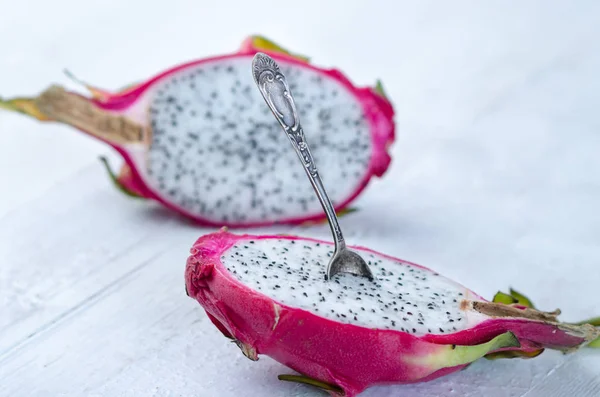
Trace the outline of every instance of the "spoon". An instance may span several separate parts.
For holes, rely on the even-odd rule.
[[[347,248],[338,220],[336,213],[323,185],[311,153],[305,139],[304,133],[299,120],[296,105],[285,77],[276,62],[266,54],[258,53],[254,56],[252,64],[252,72],[255,83],[267,104],[287,135],[303,165],[308,177],[325,212],[334,239],[335,251],[327,267],[325,279],[329,280],[339,273],[348,273],[368,278],[372,280],[373,276],[371,271],[367,264],[361,256]]]

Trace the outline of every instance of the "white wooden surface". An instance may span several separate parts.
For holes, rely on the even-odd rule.
[[[398,135],[393,165],[384,180],[373,183],[357,203],[362,210],[341,220],[350,241],[429,266],[489,297],[497,290],[514,287],[530,295],[542,309],[562,308],[565,320],[577,320],[600,314],[598,263],[600,259],[600,4],[596,1],[528,1],[480,2],[302,1],[293,6],[255,6],[251,2],[171,0],[167,3],[111,0],[79,2],[68,0],[15,2],[4,0],[0,2],[0,95],[34,94],[52,82],[68,83],[60,72],[66,67],[87,80],[110,89],[146,77],[177,62],[233,50],[246,35],[260,32],[299,52],[311,55],[317,64],[342,67],[357,84],[369,84],[381,77],[397,108]],[[123,197],[113,189],[95,157],[110,151],[96,142],[66,127],[39,124],[18,115],[0,113],[0,396],[319,396],[313,389],[278,382],[275,375],[289,371],[266,357],[251,363],[208,322],[198,305],[184,294],[183,269],[189,247],[198,236],[211,230],[192,226],[155,206]],[[364,396],[600,396],[600,351],[583,351],[569,356],[550,351],[531,361],[478,362],[464,371],[426,384],[371,388]],[[313,228],[283,227],[259,232],[287,232],[327,238],[326,226]]]

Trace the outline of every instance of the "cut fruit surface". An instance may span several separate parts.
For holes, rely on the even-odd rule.
[[[0,101],[0,107],[23,113],[42,121],[55,121],[74,127],[111,146],[121,154],[128,172],[117,180],[118,189],[160,202],[167,207],[204,225],[239,227],[288,223],[295,224],[325,219],[322,209],[283,131],[260,96],[251,76],[252,57],[259,51],[264,51],[277,60],[289,82],[318,167],[336,211],[346,211],[353,200],[364,190],[373,177],[382,177],[392,160],[388,150],[395,137],[394,109],[379,87],[356,87],[338,70],[317,67],[264,38],[251,36],[236,53],[201,59],[176,66],[117,93],[91,87],[92,97],[88,98],[54,85],[34,98],[18,98]]]
[[[514,302],[532,302],[514,290],[513,303],[490,302],[463,286],[427,268],[361,247],[352,247],[367,260],[373,271],[374,282],[344,273],[327,282],[324,278],[326,264],[333,250],[332,243],[303,237],[238,235],[223,230],[199,238],[192,248],[187,263],[185,278],[187,294],[199,302],[218,329],[227,337],[234,339],[244,354],[255,361],[263,353],[303,374],[297,380],[322,387],[335,395],[340,388],[346,396],[352,396],[375,384],[406,383],[430,380],[459,370],[481,358],[537,357],[545,348],[571,352],[588,345],[594,346],[600,332],[593,324],[569,324],[558,321],[559,311],[544,312]],[[513,295],[497,295],[497,300],[506,300]]]

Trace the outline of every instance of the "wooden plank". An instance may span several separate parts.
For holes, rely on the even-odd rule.
[[[153,256],[169,243],[170,235],[161,233],[164,228],[181,221],[160,210],[156,206],[128,198],[115,191],[102,181],[105,176],[100,164],[94,164],[67,182],[49,192],[43,198],[4,218],[0,223],[0,240],[11,243],[0,245],[0,257],[4,258],[5,264],[0,270],[0,301],[4,303],[0,320],[0,354],[9,350],[23,340],[24,336],[34,334],[50,324],[101,288]],[[181,223],[176,229],[190,230],[189,226]]]
[[[95,291],[84,300],[4,355],[0,362],[0,377],[5,380],[0,387],[1,395],[18,395],[24,391],[31,395],[85,395],[90,396],[113,395],[166,395],[234,396],[243,391],[249,396],[279,395],[302,396],[316,395],[312,389],[277,382],[277,373],[290,373],[288,369],[264,357],[257,363],[247,360],[236,347],[219,334],[196,303],[186,297],[183,287],[182,271],[190,240],[197,233],[181,228],[172,228],[169,233],[172,237],[169,247],[148,260],[142,262]],[[458,395],[478,395],[483,392],[496,396],[518,395],[526,391],[538,374],[548,373],[563,360],[562,355],[551,352],[534,361],[479,362],[463,372],[426,384],[410,386],[378,387],[366,392],[364,396],[390,396],[399,393],[408,396],[438,396],[452,391]]]
[[[27,287],[38,291],[37,306],[18,306],[23,310],[12,317],[13,325],[3,329],[2,338],[3,353],[0,358],[0,378],[7,380],[0,387],[0,394],[13,395],[25,390],[32,395],[56,394],[79,395],[236,395],[243,389],[257,396],[275,394],[314,395],[309,388],[278,383],[276,374],[290,371],[264,357],[259,363],[251,363],[208,322],[197,304],[185,296],[183,289],[183,266],[191,243],[205,230],[187,226],[164,213],[150,210],[147,204],[129,200],[105,187],[93,187],[100,170],[93,166],[27,209],[14,214],[0,223],[0,235],[3,239],[12,234],[22,236],[22,240],[3,255],[10,255],[13,279],[31,282],[8,294],[16,299],[5,307],[12,308],[24,301],[17,294]],[[461,373],[426,384],[403,387],[379,387],[368,391],[365,396],[383,396],[401,392],[405,395],[437,396],[451,390],[466,395],[520,395],[565,361],[562,355],[550,352],[534,361],[480,362]],[[400,222],[407,215],[389,214],[384,210],[392,203],[377,196],[364,201],[372,210],[360,212],[342,220],[349,231],[349,238],[400,256],[406,242],[397,243],[405,232],[390,235],[378,234],[367,220],[372,217]],[[501,271],[479,269],[477,279],[492,273],[496,284],[504,282],[517,272],[522,263],[511,263]],[[408,240],[416,244],[415,253],[428,251],[429,236],[417,233]],[[321,237],[327,237],[327,226],[287,231]],[[581,291],[592,290],[588,280],[580,280]],[[71,190],[79,189],[78,199],[65,199]],[[444,251],[431,255],[441,262],[448,247],[446,241]],[[25,250],[25,259],[21,259],[24,247],[37,246],[36,250]],[[71,221],[64,223],[64,214],[69,214]],[[468,239],[461,249],[472,247]],[[597,358],[588,358],[600,368]],[[421,214],[417,213],[412,221],[416,222]],[[509,390],[504,384],[511,378]],[[225,367],[230,375],[222,376]],[[459,227],[470,227],[463,222]]]

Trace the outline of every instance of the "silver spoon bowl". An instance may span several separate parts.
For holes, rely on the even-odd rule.
[[[325,212],[334,239],[335,251],[327,267],[325,278],[329,280],[339,273],[348,273],[372,279],[373,275],[368,265],[360,255],[346,247],[345,241],[333,206],[327,194],[317,170],[316,165],[305,139],[304,132],[300,124],[298,113],[296,109],[296,105],[285,77],[276,62],[266,54],[256,53],[252,63],[252,72],[255,83],[268,106],[286,133],[303,165],[306,173]]]

